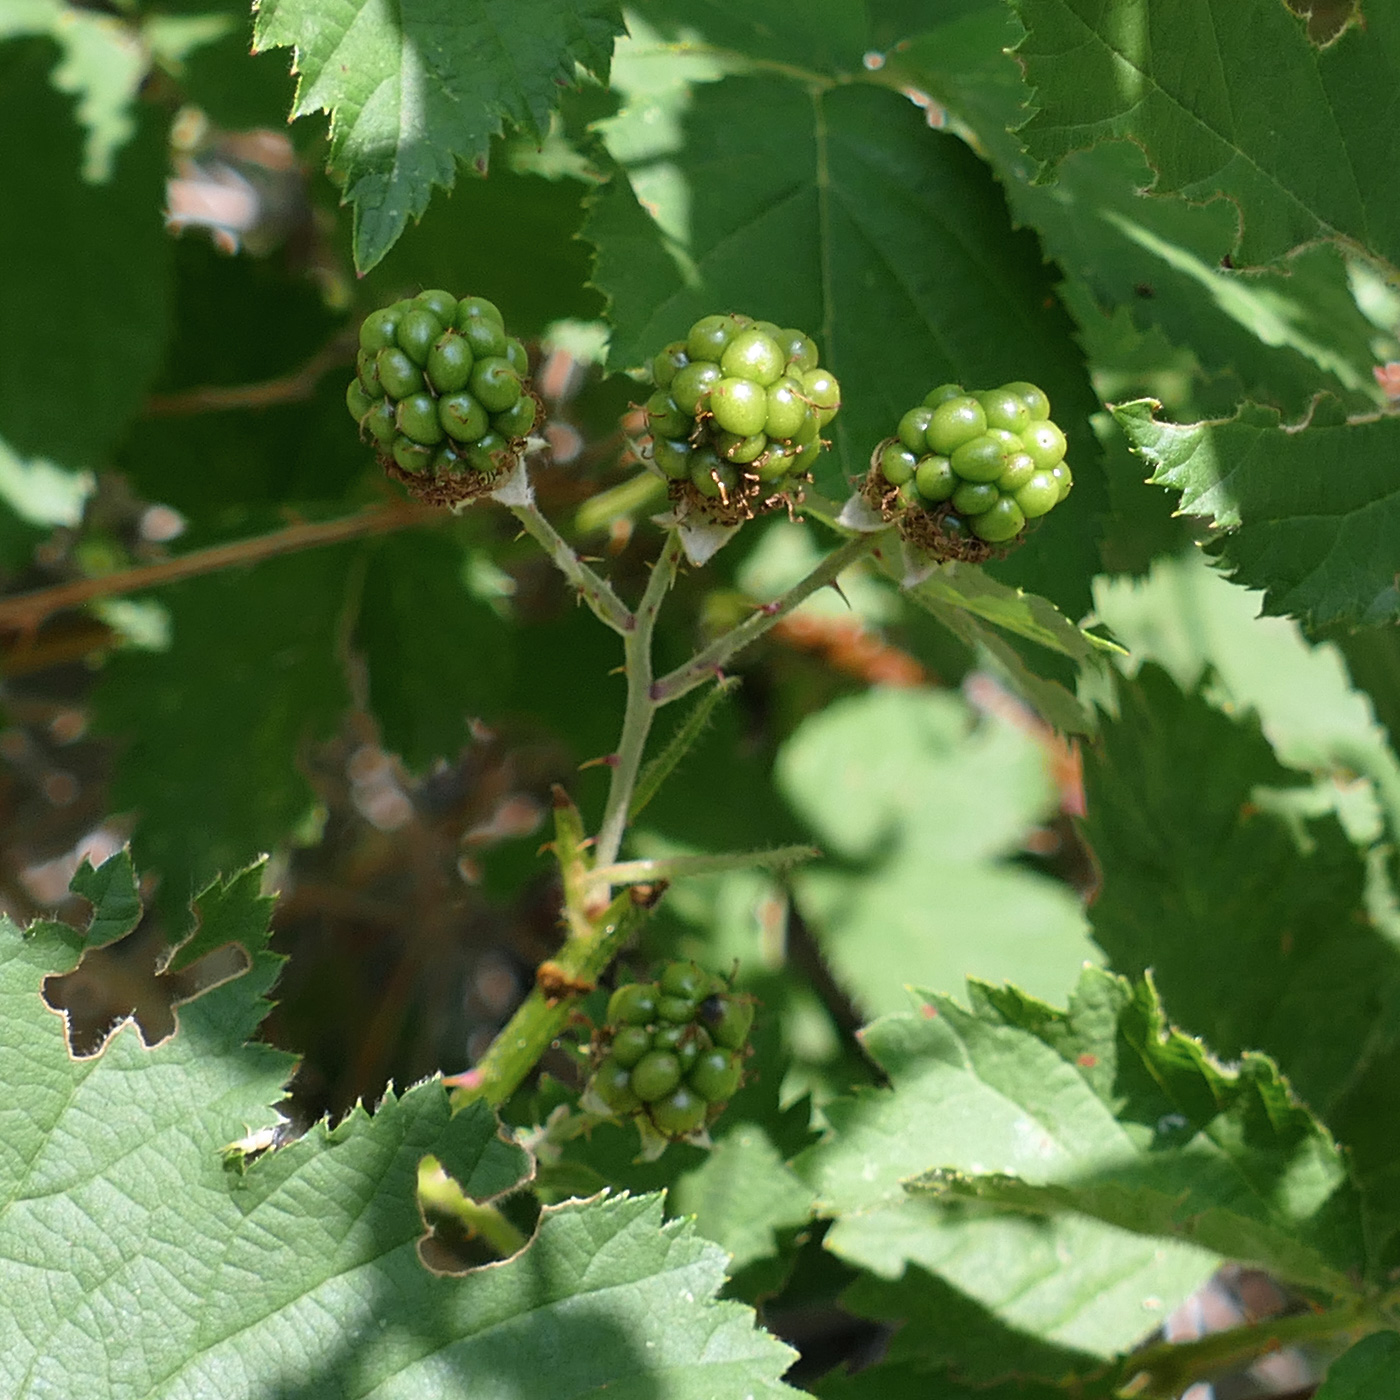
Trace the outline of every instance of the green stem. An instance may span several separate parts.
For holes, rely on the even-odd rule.
[[[476,1202],[467,1196],[456,1181],[446,1173],[436,1158],[428,1156],[420,1163],[418,1177],[418,1199],[426,1214],[452,1217],[459,1221],[471,1235],[480,1237],[503,1259],[512,1256],[525,1246],[528,1238],[493,1205]]]
[[[1231,1370],[1293,1343],[1341,1338],[1354,1339],[1394,1325],[1372,1304],[1357,1302],[1320,1312],[1297,1314],[1217,1332],[1192,1342],[1156,1344],[1126,1358],[1121,1365],[1119,1395],[1146,1400],[1177,1396],[1194,1383]]]
[[[459,1080],[451,1099],[456,1110],[481,1097],[499,1108],[522,1083],[551,1044],[565,1029],[575,1006],[622,950],[648,902],[628,887],[601,907],[611,894],[611,881],[597,879],[597,870],[616,866],[651,724],[658,708],[712,678],[723,663],[886,537],[884,532],[850,538],[793,588],[660,681],[653,681],[652,642],[657,614],[675,578],[683,550],[678,531],[669,533],[635,615],[626,609],[607,584],[586,567],[532,504],[510,508],[581,592],[599,617],[623,635],[628,690],[624,719],[603,819],[590,863],[575,833],[576,816],[566,799],[556,799],[557,852],[564,872],[566,938],[557,959],[541,967],[535,988],[496,1037],[478,1064]],[[778,852],[785,863],[807,852]],[[715,857],[727,868],[733,857]],[[623,876],[637,873],[624,865]]]
[[[733,656],[761,636],[808,597],[834,581],[847,567],[887,538],[888,532],[883,531],[858,535],[848,540],[824,559],[809,575],[778,599],[763,606],[741,624],[718,638],[690,660],[655,682],[650,689],[650,698],[657,707],[674,701],[717,675]],[[616,856],[614,851],[608,858],[608,863]]]
[[[613,759],[612,778],[596,845],[595,858],[596,865],[612,865],[620,849],[649,731],[657,708],[652,696],[653,669],[652,640],[657,614],[674,580],[683,550],[678,531],[669,532],[635,615],[635,626],[624,636],[624,661],[627,680],[627,698],[621,737]]]
[[[607,887],[669,881],[680,878],[707,875],[742,869],[784,869],[819,856],[821,851],[813,847],[793,845],[774,849],[722,854],[666,857],[619,862],[594,868],[587,877],[589,883]]]
[[[585,563],[560,535],[534,504],[513,505],[509,507],[526,531],[537,541],[599,619],[626,638],[630,635],[636,620],[609,584]]]
[[[591,988],[625,945],[644,913],[644,906],[634,901],[630,891],[624,891],[590,922],[587,933],[567,938],[552,968],[562,979],[580,990],[553,996],[538,984],[491,1043],[481,1061],[461,1080],[452,1095],[453,1109],[459,1110],[480,1097],[499,1109],[525,1080],[549,1046],[565,1030],[573,1010],[587,988]]]

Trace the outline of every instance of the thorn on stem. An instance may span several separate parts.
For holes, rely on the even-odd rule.
[[[458,1074],[443,1077],[442,1082],[444,1086],[450,1089],[457,1089],[474,1090],[481,1086],[483,1078],[480,1068],[473,1068]]]
[[[587,760],[579,765],[579,771],[598,766],[606,766],[615,769],[619,763],[619,757],[615,752],[607,755]]]
[[[651,884],[639,884],[631,887],[629,892],[630,898],[634,906],[644,909],[649,910],[655,907],[669,887],[669,881],[662,880]]]

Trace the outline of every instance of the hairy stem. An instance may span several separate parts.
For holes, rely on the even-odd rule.
[[[556,852],[563,876],[565,941],[557,957],[538,968],[535,987],[474,1068],[454,1081],[454,1109],[483,1098],[495,1107],[502,1105],[528,1076],[553,1041],[567,1028],[573,1009],[620,952],[649,903],[649,895],[631,886],[610,899],[613,874],[620,879],[667,874],[666,862],[616,864],[641,769],[647,737],[657,709],[714,676],[723,663],[886,537],[884,533],[860,535],[844,543],[787,593],[732,630],[661,681],[653,680],[652,643],[657,615],[676,575],[683,549],[678,531],[669,533],[635,614],[627,611],[610,587],[586,566],[533,505],[510,507],[601,619],[623,635],[627,686],[626,708],[602,823],[591,853],[586,848],[577,811],[564,793],[555,793]],[[790,864],[813,853],[804,847],[718,858],[719,865]]]
[[[609,584],[583,561],[532,502],[527,504],[514,504],[509,507],[526,531],[538,543],[599,619],[626,638],[631,636],[635,626],[635,619]]]
[[[1359,1301],[1328,1310],[1291,1315],[1221,1331],[1190,1342],[1155,1344],[1123,1360],[1121,1375],[1125,1383],[1119,1393],[1136,1397],[1175,1397],[1195,1383],[1246,1364],[1292,1343],[1340,1338],[1355,1340],[1368,1333],[1395,1325],[1380,1310]]]
[[[635,626],[625,637],[625,667],[628,687],[625,714],[605,809],[596,844],[595,857],[597,865],[610,865],[615,861],[621,845],[647,739],[657,706],[652,695],[653,670],[652,639],[657,614],[674,580],[683,550],[678,531],[669,532],[635,616]]]
[[[544,984],[542,967],[535,987],[472,1070],[457,1079],[451,1100],[455,1110],[481,1097],[498,1109],[528,1076],[550,1045],[565,1030],[575,1005],[597,981],[629,939],[645,912],[645,907],[626,890],[584,925],[584,932],[568,936],[556,960],[544,966],[550,970],[550,985]]]
[[[658,707],[678,699],[717,675],[732,657],[765,633],[809,596],[831,583],[851,564],[888,538],[888,531],[855,535],[825,558],[810,574],[781,597],[763,606],[741,624],[719,637],[690,660],[651,685],[651,699]]]

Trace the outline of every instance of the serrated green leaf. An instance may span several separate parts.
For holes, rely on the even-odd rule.
[[[216,900],[203,893],[192,901],[193,926],[177,945],[165,969],[169,972],[179,972],[192,966],[209,953],[228,944],[241,943],[250,954],[259,945],[251,931],[266,929],[270,925],[275,899],[262,893],[264,863],[260,862],[219,885]],[[81,894],[76,876],[72,888]],[[136,896],[134,884],[131,893]]]
[[[1232,420],[1182,425],[1157,422],[1149,400],[1122,405],[1114,414],[1129,440],[1154,469],[1151,481],[1181,491],[1181,511],[1209,517],[1224,533],[1214,545],[1237,583],[1264,590],[1266,612],[1289,614],[1316,628],[1335,622],[1374,624],[1400,618],[1400,503],[1390,463],[1400,446],[1400,417],[1346,421],[1332,400],[1322,399],[1302,428],[1285,428],[1273,412],[1246,403]]]
[[[1290,619],[1260,617],[1261,595],[1231,585],[1196,552],[1156,561],[1145,580],[1096,580],[1095,613],[1128,648],[1121,664],[1131,675],[1144,660],[1169,670],[1178,687],[1190,693],[1202,682],[1202,697],[1228,714],[1251,709],[1257,713],[1262,731],[1284,765],[1318,775],[1337,796],[1337,810],[1353,840],[1363,846],[1382,838],[1387,820],[1391,831],[1400,833],[1400,764],[1367,696],[1353,687],[1346,660],[1333,642],[1310,644]],[[1360,792],[1354,775],[1370,780]]]
[[[167,652],[120,652],[106,665],[94,698],[96,724],[125,743],[113,785],[114,804],[139,815],[133,843],[138,861],[161,872],[161,905],[168,914],[182,910],[190,892],[211,877],[216,868],[238,866],[284,840],[313,805],[313,793],[297,761],[302,746],[331,734],[349,699],[337,652],[337,630],[345,603],[350,550],[330,549],[270,560],[249,571],[224,573],[180,584],[161,595],[171,614],[172,642]]]
[[[1102,869],[1103,885],[1091,911],[1096,940],[1118,970],[1133,975],[1151,965],[1172,1018],[1228,1056],[1254,1046],[1274,1056],[1294,1086],[1350,1150],[1367,1201],[1370,1266],[1381,1266],[1400,1223],[1389,1182],[1400,1154],[1395,1132],[1394,1067],[1400,1048],[1400,958],[1393,942],[1366,910],[1367,867],[1331,812],[1292,811],[1276,798],[1307,787],[1307,777],[1279,765],[1252,715],[1231,718],[1198,694],[1185,696],[1155,667],[1147,666],[1134,682],[1119,685],[1119,716],[1103,724],[1100,747],[1086,755],[1087,836]]]
[[[1016,0],[1028,36],[1017,49],[1039,110],[1019,133],[1035,156],[1051,166],[1064,155],[1110,138],[1129,137],[1142,145],[1157,173],[1154,191],[1203,201],[1223,194],[1240,206],[1239,262],[1267,264],[1303,244],[1326,238],[1362,245],[1393,265],[1400,263],[1400,195],[1392,175],[1400,148],[1393,124],[1375,122],[1400,82],[1400,18],[1384,5],[1368,10],[1365,25],[1352,27],[1324,50],[1310,44],[1304,21],[1275,0],[1132,0],[1106,7],[1091,0]]]
[[[138,113],[136,134],[121,147],[110,182],[91,185],[81,175],[83,141],[72,102],[50,86],[53,49],[46,40],[20,39],[0,45],[0,128],[33,133],[33,139],[6,141],[0,149],[0,180],[9,210],[29,212],[0,220],[0,325],[24,329],[23,352],[0,356],[0,436],[19,458],[40,458],[67,467],[96,466],[134,414],[157,367],[164,346],[169,289],[169,242],[161,223],[168,155],[161,122],[154,107]],[[82,362],[82,411],[72,405],[75,354]]]
[[[577,179],[550,179],[514,171],[498,149],[487,181],[467,180],[433,206],[433,217],[409,228],[363,282],[368,301],[386,302],[418,286],[443,286],[460,295],[484,295],[499,304],[512,334],[528,338],[539,334],[551,323],[567,317],[596,318],[602,303],[597,293],[586,285],[589,273],[589,250],[577,236],[584,219],[584,202],[592,186]],[[504,247],[530,248],[531,257],[501,257]]]
[[[1238,236],[1238,212],[1225,200],[1202,204],[1141,196],[1155,175],[1138,145],[1111,140],[1062,158],[1052,184],[1035,185],[1036,164],[1012,129],[1026,121],[1028,91],[1010,51],[1025,33],[1005,4],[985,4],[971,12],[925,28],[887,55],[885,71],[933,95],[970,127],[1004,184],[1017,221],[1033,226],[1067,278],[1085,287],[1103,313],[1125,306],[1139,329],[1160,328],[1174,344],[1189,346],[1207,371],[1236,371],[1248,393],[1299,414],[1319,389],[1351,392],[1364,399],[1375,394],[1370,373],[1374,332],[1353,301],[1345,265],[1335,248],[1320,246],[1299,253],[1280,271],[1245,274],[1221,266]]]
[[[777,1251],[776,1231],[804,1224],[810,1216],[811,1190],[788,1169],[764,1130],[756,1124],[744,1124],[727,1133],[707,1155],[701,1167],[680,1178],[670,1195],[669,1207],[679,1215],[694,1215],[696,1231],[725,1248],[731,1256],[730,1271],[734,1273]]]
[[[1298,830],[1260,805],[1260,794],[1300,786],[1306,778],[1279,765],[1252,714],[1228,716],[1197,693],[1184,693],[1151,664],[1119,687],[1118,717],[1104,720],[1099,746],[1085,755],[1086,835],[1103,871],[1103,886],[1090,911],[1096,938],[1118,970],[1133,977],[1152,966],[1171,1018],[1228,1057],[1254,1047],[1275,1056],[1301,1094],[1325,1115],[1350,1076],[1400,966],[1388,940],[1360,914],[1364,876],[1362,859],[1332,816],[1304,823]]]
[[[372,1117],[360,1107],[334,1129],[321,1123],[304,1138],[250,1160],[225,1149],[272,1124],[292,1057],[246,1040],[268,1009],[264,998],[281,960],[266,951],[266,910],[224,908],[237,881],[200,897],[205,924],[224,923],[249,952],[253,970],[183,1006],[177,1035],[148,1051],[134,1033],[118,1033],[96,1059],[75,1062],[67,1055],[61,1024],[40,999],[42,977],[74,967],[83,938],[0,925],[0,1074],[20,1112],[0,1143],[0,1284],[10,1302],[0,1319],[0,1384],[12,1394],[66,1393],[104,1400],[135,1394],[181,1397],[344,1396],[555,1397],[563,1367],[578,1389],[704,1400],[719,1394],[791,1395],[777,1380],[792,1353],[755,1328],[748,1308],[710,1301],[723,1278],[723,1253],[680,1225],[662,1226],[660,1198],[578,1201],[545,1213],[535,1239],[512,1261],[463,1277],[437,1277],[421,1265],[415,1247],[424,1230],[414,1197],[419,1161],[430,1152],[454,1170],[468,1195],[483,1201],[515,1188],[529,1167],[527,1154],[501,1137],[493,1114],[480,1103],[453,1117],[440,1080],[386,1097]],[[130,888],[128,865],[109,880]]]
[[[135,928],[141,916],[141,904],[129,850],[123,849],[95,870],[87,859],[83,860],[70,881],[70,890],[85,899],[94,907],[83,943],[86,948],[100,948],[118,940]]]
[[[1329,1364],[1326,1380],[1316,1394],[1316,1400],[1387,1400],[1394,1389],[1396,1375],[1400,1370],[1400,1332],[1386,1331],[1377,1333],[1358,1342]]]
[[[357,0],[331,13],[309,0],[262,0],[255,28],[256,48],[293,46],[299,79],[294,117],[324,110],[331,115],[330,166],[355,211],[354,249],[357,268],[366,272],[387,253],[409,221],[424,214],[434,187],[453,188],[459,160],[474,162],[483,173],[490,142],[506,122],[543,137],[561,85],[576,82],[576,63],[606,80],[613,41],[624,30],[617,0],[525,0],[500,13],[483,0],[452,4],[436,0],[408,0],[392,6]]]
[[[905,591],[917,602],[935,601],[967,611],[980,619],[1059,653],[1080,664],[1101,662],[1104,656],[1122,651],[1117,645],[1075,626],[1047,599],[998,582],[979,566],[948,561],[935,569],[927,577]]]
[[[866,1050],[887,1072],[891,1086],[827,1104],[828,1138],[797,1158],[794,1166],[817,1190],[819,1213],[835,1218],[825,1244],[844,1259],[886,1279],[898,1279],[911,1264],[937,1275],[1019,1333],[1099,1358],[1130,1348],[1214,1270],[1217,1256],[1172,1241],[1148,1240],[1078,1215],[1033,1223],[1004,1214],[984,1214],[907,1196],[903,1182],[933,1167],[933,1158],[966,1171],[1012,1170],[1040,1182],[1072,1177],[1088,1157],[1134,1152],[1134,1128],[1119,1122],[1090,1070],[1033,1016],[1005,1015],[990,1001],[980,1001],[971,1014],[947,998],[929,996],[921,1013],[887,1016],[862,1032]],[[1119,986],[1104,973],[1088,971],[1079,995],[1093,1009],[1090,1034],[1100,1034],[1105,1021],[1098,989]],[[1110,1046],[1118,1008],[1110,1007],[1107,1026]]]
[[[834,462],[816,469],[824,491],[844,499],[848,478],[864,473],[872,448],[935,383],[955,379],[979,388],[1029,378],[1046,389],[1071,440],[1077,488],[1052,522],[993,570],[999,578],[1048,595],[1072,615],[1084,611],[1083,584],[1096,567],[1094,518],[1103,505],[1097,443],[1086,421],[1094,405],[1077,348],[1032,234],[1012,231],[1001,194],[985,165],[955,136],[930,129],[919,108],[894,92],[861,83],[823,89],[769,76],[732,78],[694,88],[683,128],[685,145],[672,161],[680,193],[666,231],[641,208],[629,176],[618,174],[594,200],[584,235],[600,249],[593,282],[610,298],[611,364],[639,365],[705,313],[731,307],[809,330],[843,387],[843,410],[830,425]]]
[[[1047,817],[1057,803],[1046,752],[1033,737],[1002,719],[976,717],[962,701],[945,693],[889,689],[839,702],[806,722],[785,745],[776,768],[779,786],[827,851],[866,867],[859,872],[825,867],[801,872],[793,880],[796,897],[835,974],[868,1013],[907,1007],[909,983],[956,988],[968,975],[1014,979],[1046,996],[1063,996],[1091,951],[1079,905],[1066,888],[1008,862],[1029,829]]]

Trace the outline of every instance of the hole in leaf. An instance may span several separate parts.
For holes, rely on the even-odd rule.
[[[64,1016],[69,1053],[77,1060],[100,1054],[113,1034],[129,1020],[135,1022],[145,1048],[152,1048],[172,1036],[177,1028],[176,1007],[247,971],[251,964],[246,952],[236,943],[214,949],[187,968],[175,973],[165,971],[173,952],[154,919],[146,919],[129,935],[106,947],[88,950],[74,971],[45,977],[41,992],[48,1007]]]

